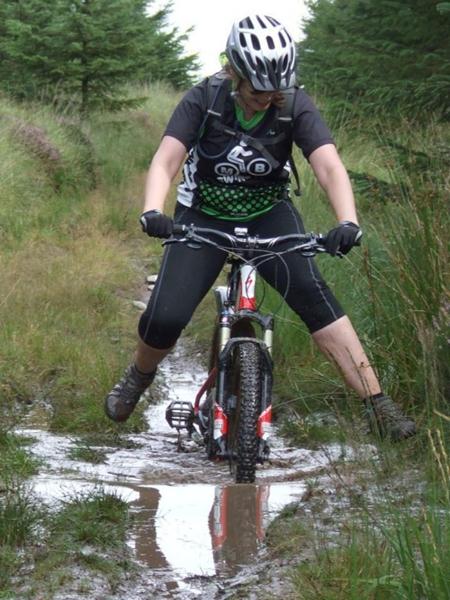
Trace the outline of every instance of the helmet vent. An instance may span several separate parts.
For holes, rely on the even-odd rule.
[[[269,49],[273,50],[275,47],[275,45],[273,40],[271,36],[267,36],[266,38],[267,44],[269,48]]]
[[[267,26],[263,19],[259,16],[257,14],[256,18],[258,21],[258,22],[262,28],[267,28]]]
[[[256,35],[252,34],[251,36],[251,40],[253,47],[253,49],[258,50],[262,49],[258,38]]]
[[[233,50],[232,54],[232,58],[235,65],[240,74],[245,75],[246,73],[246,67],[244,62],[237,52]]]
[[[257,67],[262,71],[260,72],[265,72],[266,69],[265,66],[264,62],[258,57],[256,59]]]
[[[239,40],[240,44],[243,48],[247,47],[247,41],[245,35],[241,33],[239,36]]]
[[[286,47],[287,45],[286,39],[282,33],[280,31],[279,34],[279,38],[281,43],[283,47]]]
[[[256,66],[252,56],[251,55],[248,51],[245,51],[245,57],[247,61],[248,65],[250,65],[251,69],[255,70],[256,68]],[[244,73],[246,70],[245,68]]]

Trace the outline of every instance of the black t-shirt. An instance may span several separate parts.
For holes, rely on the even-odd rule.
[[[220,135],[209,127],[200,135],[208,106],[207,79],[189,90],[177,106],[169,121],[164,134],[175,138],[183,144],[189,153],[183,172],[183,180],[178,189],[178,201],[190,207],[200,179],[214,180],[221,184],[237,185],[256,185],[286,180],[289,175],[288,157],[293,142],[300,148],[306,159],[320,146],[334,142],[330,132],[309,96],[302,90],[298,88],[295,98],[293,108],[292,139],[270,148],[270,152],[275,155],[281,166],[277,169],[272,169],[254,147],[249,147],[245,143]],[[271,126],[276,108],[272,107],[268,109],[265,116],[253,129],[243,131],[236,119],[233,99],[230,94],[226,100],[221,121],[228,126],[245,132],[255,138],[264,137],[273,133]]]

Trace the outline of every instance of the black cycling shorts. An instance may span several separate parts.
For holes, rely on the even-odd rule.
[[[225,263],[226,255],[223,251],[207,246],[197,249],[189,248],[184,243],[166,246],[156,284],[146,309],[141,317],[138,328],[141,339],[147,344],[158,349],[167,349],[173,346],[203,298],[214,283]],[[311,333],[319,330],[342,317],[345,313],[322,278],[313,259],[304,257],[294,252],[283,255],[289,271],[289,280],[286,269],[277,259],[267,261],[258,268],[260,275],[283,296],[286,292],[286,301],[305,323]],[[249,234],[270,237],[292,233],[304,233],[302,221],[297,211],[290,201],[284,200],[277,203],[272,210],[241,225],[248,228]],[[232,234],[239,223],[217,219],[178,203],[175,213],[175,222],[219,229]]]

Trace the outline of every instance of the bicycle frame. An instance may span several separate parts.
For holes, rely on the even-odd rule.
[[[174,234],[182,237],[172,237],[166,243],[185,243],[194,249],[206,244],[218,248],[227,253],[227,261],[231,266],[226,286],[217,286],[214,291],[218,316],[212,345],[209,374],[198,392],[193,406],[189,402],[175,401],[167,408],[166,417],[170,425],[178,429],[186,428],[190,436],[197,425],[204,437],[209,458],[228,459],[237,483],[254,482],[256,464],[268,459],[270,451],[268,442],[271,432],[272,404],[271,400],[273,376],[272,348],[274,317],[259,311],[255,295],[257,267],[260,262],[291,252],[298,251],[308,257],[324,251],[325,237],[313,233],[303,234],[290,234],[269,238],[248,235],[247,228],[236,227],[234,235],[213,229],[174,224]],[[290,246],[277,252],[274,247],[288,241]],[[211,236],[220,240],[223,244],[214,241]]]
[[[202,397],[215,386],[215,393],[213,410],[214,424],[211,432],[216,446],[214,455],[221,458],[231,458],[227,446],[229,402],[233,400],[227,389],[229,374],[229,367],[235,348],[246,341],[257,345],[260,352],[263,377],[262,384],[260,413],[258,419],[257,431],[259,439],[258,461],[262,462],[267,459],[269,454],[268,441],[271,430],[271,401],[273,361],[271,357],[274,321],[273,316],[263,314],[258,311],[255,293],[257,269],[242,258],[232,257],[228,261],[231,265],[227,286],[219,286],[214,289],[218,316],[218,322],[215,340],[214,358],[211,362],[211,369],[207,379],[197,395],[194,405],[194,414],[198,417]],[[261,328],[261,335],[256,337],[254,324]]]

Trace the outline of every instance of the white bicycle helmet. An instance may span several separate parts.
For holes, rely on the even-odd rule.
[[[231,65],[239,76],[249,81],[255,90],[262,91],[270,91],[287,89],[295,84],[295,45],[290,35],[285,28],[274,18],[262,15],[252,15],[234,23],[227,41],[226,54]]]

